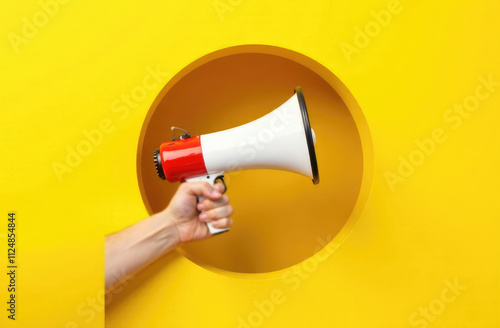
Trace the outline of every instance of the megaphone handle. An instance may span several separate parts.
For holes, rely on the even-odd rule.
[[[223,172],[219,172],[214,174],[195,177],[187,179],[184,181],[189,182],[206,181],[213,185],[215,184],[217,180],[221,180],[223,183],[226,190],[226,186],[222,178],[224,177],[224,173]],[[214,235],[219,234],[225,232],[229,230],[229,228],[220,229],[218,228],[212,227],[211,223],[210,222],[206,222],[208,228],[211,234]],[[206,198],[202,196],[198,196],[198,202],[200,202]],[[225,189],[224,192],[226,191]]]

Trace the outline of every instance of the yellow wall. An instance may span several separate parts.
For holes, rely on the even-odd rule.
[[[1,327],[103,327],[105,322],[102,301],[103,271],[103,235],[131,224],[148,215],[137,183],[136,160],[139,136],[146,113],[163,86],[186,65],[207,54],[226,47],[245,44],[264,44],[286,48],[303,54],[325,66],[345,84],[360,105],[371,133],[374,171],[371,194],[354,230],[342,245],[327,257],[312,257],[294,273],[260,280],[219,274],[196,265],[176,252],[162,258],[110,297],[106,312],[106,327],[288,327],[364,327],[381,326],[490,327],[499,325],[499,215],[496,207],[499,197],[500,135],[498,131],[500,96],[500,2],[491,0],[443,2],[425,1],[269,1],[235,0],[143,3],[62,1],[41,0],[4,4],[0,33],[4,37],[1,46],[0,194],[0,238],[4,254],[1,273],[6,269],[7,211],[17,211],[18,265],[17,321],[11,322],[3,309],[0,322]],[[130,93],[157,66],[163,72],[144,98],[121,112],[122,96]],[[85,150],[86,134],[100,128],[102,137]],[[0,274],[1,303],[7,300],[7,275]],[[419,144],[431,137],[435,145],[419,158]],[[79,146],[89,154],[79,160],[68,155]],[[55,163],[68,166],[66,172],[53,170]],[[370,36],[362,38],[359,31],[367,29]],[[401,162],[414,162],[413,169]]]

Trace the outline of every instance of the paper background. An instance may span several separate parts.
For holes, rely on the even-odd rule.
[[[103,235],[131,224],[147,215],[137,184],[136,167],[137,144],[144,117],[163,84],[152,90],[125,117],[111,111],[114,102],[141,82],[149,67],[161,66],[168,74],[164,84],[186,65],[204,55],[226,47],[245,44],[265,44],[287,48],[313,58],[333,72],[349,88],[362,109],[370,129],[374,152],[374,175],[371,193],[365,210],[352,234],[335,252],[304,276],[296,275],[293,284],[280,279],[257,280],[230,278],[204,269],[173,252],[134,278],[123,290],[113,296],[106,312],[106,327],[244,327],[241,320],[253,327],[492,327],[500,325],[499,270],[499,135],[500,86],[496,86],[461,123],[444,117],[453,104],[462,104],[481,85],[480,78],[500,81],[500,1],[423,1],[261,1],[121,2],[69,1],[65,4],[42,0],[4,3],[0,35],[1,109],[0,132],[1,157],[0,184],[0,239],[5,255],[1,265],[3,273],[7,256],[6,235],[8,211],[16,211],[18,226],[18,309],[16,322],[7,319],[7,310],[1,310],[1,327],[103,327],[105,323],[103,296]],[[398,173],[399,157],[408,158],[417,148],[415,141],[431,137],[434,128],[444,129],[447,138],[407,177],[392,190],[386,178],[387,172]],[[84,132],[96,129],[102,123],[111,131],[77,165],[59,179],[53,168],[54,162],[65,163],[68,151],[85,139]],[[376,22],[372,12],[399,7],[387,25],[374,32],[369,43],[348,57],[342,50],[346,43],[355,46],[356,31]],[[254,304],[269,300],[276,289],[286,299],[267,314]],[[7,276],[0,274],[1,303],[5,308]],[[466,287],[455,294],[445,291],[455,282]],[[26,20],[39,22],[35,30],[26,29]],[[428,318],[419,314],[422,308],[432,307]],[[214,8],[222,2],[228,6],[222,14]]]

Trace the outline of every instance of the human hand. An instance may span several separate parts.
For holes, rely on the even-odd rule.
[[[233,208],[229,203],[229,197],[222,194],[224,187],[222,184],[218,183],[213,186],[206,182],[186,182],[181,184],[167,207],[161,214],[166,216],[165,220],[170,220],[172,224],[176,227],[180,244],[208,238],[211,234],[205,222],[210,221],[213,227],[218,228],[229,228],[233,222],[229,217],[233,212]],[[197,197],[202,196],[206,198],[198,204]]]

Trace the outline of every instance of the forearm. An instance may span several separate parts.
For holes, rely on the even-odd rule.
[[[105,237],[105,285],[108,290],[129,276],[147,265],[179,245],[179,238],[177,229],[170,219],[163,213],[159,213],[143,220],[123,230]]]

